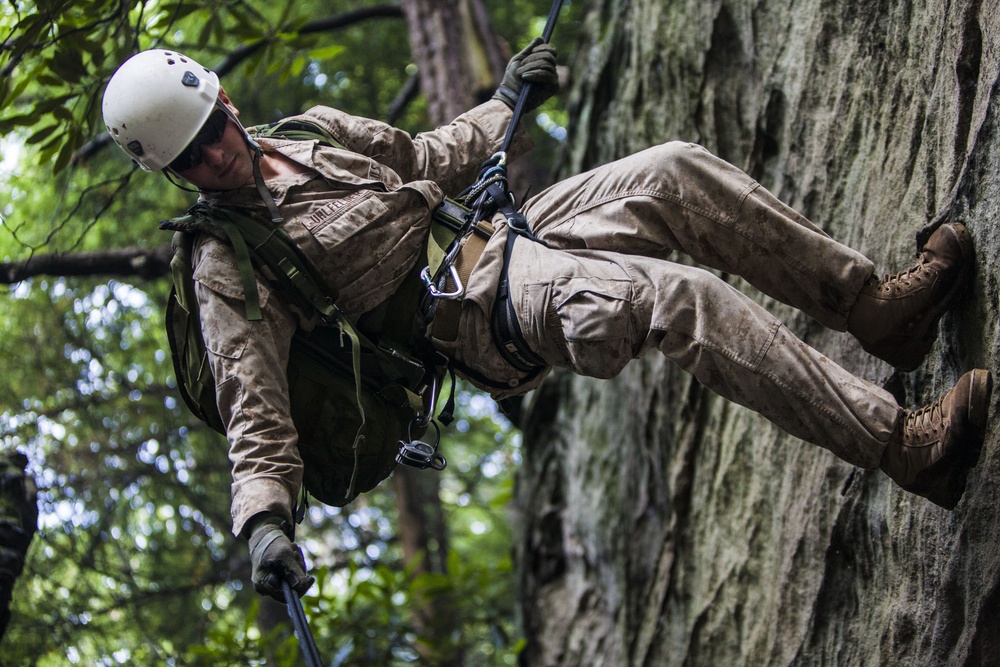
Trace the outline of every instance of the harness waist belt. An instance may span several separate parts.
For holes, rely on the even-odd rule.
[[[459,241],[461,246],[453,262],[454,267],[462,285],[466,285],[473,269],[483,253],[489,240],[495,229],[489,221],[481,221],[476,224],[476,229]],[[442,300],[436,303],[433,319],[430,326],[430,332],[433,337],[444,342],[451,342],[457,339],[462,300]],[[449,272],[445,285],[446,292],[458,288]]]

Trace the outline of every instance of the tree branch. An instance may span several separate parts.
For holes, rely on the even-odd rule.
[[[395,124],[409,105],[420,93],[420,76],[418,71],[409,78],[390,106],[386,116],[386,121],[390,126]]]
[[[0,284],[10,285],[40,275],[63,277],[74,276],[96,276],[101,275],[125,277],[137,277],[148,281],[167,275],[173,252],[169,243],[153,248],[127,248],[103,251],[43,254],[35,255],[26,260],[0,264]]]
[[[392,4],[385,4],[350,11],[306,23],[299,29],[298,34],[302,35],[328,32],[351,26],[366,20],[374,18],[402,18],[402,11],[398,5]],[[269,40],[264,39],[245,45],[237,49],[219,63],[213,70],[220,78],[229,73],[243,61],[268,44]]]
[[[333,31],[354,25],[370,19],[381,18],[402,18],[402,9],[396,4],[386,4],[357,9],[306,23],[299,29],[298,34],[302,35]],[[269,43],[269,39],[262,39],[255,42],[243,45],[230,53],[212,69],[220,78],[234,70],[237,66]],[[83,164],[112,142],[110,135],[105,131],[85,144],[73,155],[72,164]]]

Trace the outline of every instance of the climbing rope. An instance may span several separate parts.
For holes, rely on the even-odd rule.
[[[301,600],[292,588],[288,581],[284,580],[282,584],[282,590],[295,633],[299,641],[301,651],[308,667],[324,667],[319,655],[313,636],[309,628]]]

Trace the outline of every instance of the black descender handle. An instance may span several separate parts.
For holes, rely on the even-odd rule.
[[[514,135],[524,113],[524,109],[531,86],[531,82],[524,82],[518,97],[513,113],[512,118],[507,130],[500,152],[505,154],[509,149]],[[545,43],[550,41],[559,14],[563,4],[563,0],[554,0],[543,31],[542,38]]]

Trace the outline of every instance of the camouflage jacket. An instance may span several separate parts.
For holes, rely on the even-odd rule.
[[[261,140],[264,151],[278,151],[306,168],[302,173],[266,181],[284,219],[283,228],[317,267],[343,312],[353,318],[376,307],[393,292],[418,262],[429,229],[431,213],[447,193],[456,193],[475,180],[480,165],[499,148],[512,113],[503,102],[489,101],[436,130],[413,136],[380,122],[359,118],[324,106],[311,109],[303,116],[324,126],[347,150],[325,146],[315,141]],[[232,249],[219,239],[203,236],[196,242],[192,259],[203,332],[215,379],[219,407],[227,429],[233,473],[232,510],[233,532],[239,535],[248,519],[259,512],[274,512],[289,519],[303,478],[295,430],[290,418],[287,382],[284,375],[291,338],[297,326],[310,326],[269,289],[267,281],[258,276],[258,288],[263,320],[246,320],[240,276]],[[209,203],[264,207],[254,186],[231,191],[202,194]],[[523,152],[528,138],[520,134],[515,150]],[[490,286],[479,286],[484,295]]]

